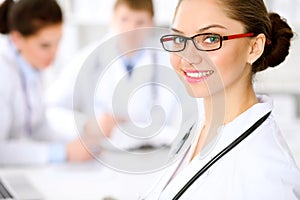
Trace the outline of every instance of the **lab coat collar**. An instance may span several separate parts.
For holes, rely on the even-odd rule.
[[[246,127],[250,126],[255,123],[258,119],[262,117],[273,109],[273,103],[271,98],[265,95],[257,95],[258,103],[255,104],[247,110],[241,114],[231,122],[225,125],[225,127],[231,128],[232,127],[235,125],[239,124],[240,122],[244,123]]]
[[[9,39],[9,42],[13,52],[14,52],[15,56],[16,56],[17,64],[21,73],[24,78],[26,82],[31,82],[37,79],[40,75],[40,71],[36,69],[25,60],[25,59],[20,53],[15,45],[11,39]]]
[[[257,103],[241,114],[231,122],[227,124],[222,127],[220,127],[221,134],[226,134],[226,136],[221,138],[227,141],[226,143],[234,140],[238,137],[248,129],[261,118],[273,109],[273,102],[271,98],[265,95],[257,95],[258,103]]]
[[[122,57],[121,58],[121,59],[124,64],[124,66],[129,65],[133,65],[133,66],[139,61],[143,54],[144,54],[145,50],[141,50],[141,51],[136,52],[134,56],[130,58],[124,57],[126,56]]]
[[[35,69],[20,55],[18,59],[19,64],[21,72],[23,73],[26,80],[26,81],[30,82],[36,80],[40,75],[40,71]]]
[[[248,129],[261,118],[273,109],[273,104],[272,99],[267,96],[263,95],[257,95],[258,103],[257,103],[241,114],[231,122],[225,125],[220,126],[217,133],[216,138],[202,150],[200,154],[194,158],[200,158],[201,160],[205,159],[205,160],[221,151],[224,148],[237,138]],[[198,140],[197,138],[192,145],[192,150],[189,155],[191,156],[194,148]],[[198,129],[198,133],[200,133],[202,129]]]

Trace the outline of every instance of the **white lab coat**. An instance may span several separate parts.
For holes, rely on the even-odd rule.
[[[9,39],[7,37],[1,38],[0,61],[0,108],[1,112],[0,117],[0,165],[21,164],[43,164],[49,162],[49,152],[50,144],[45,141],[63,140],[59,133],[55,133],[48,124],[45,118],[42,90],[42,82],[40,72],[33,70],[30,73],[30,77],[26,80],[28,95],[28,100],[31,106],[31,111],[29,114],[27,107],[27,102],[23,87],[24,83],[21,77],[22,71],[17,60],[17,55],[16,50]],[[31,134],[29,136],[27,127],[28,119],[30,117],[32,130]]]
[[[95,96],[95,108],[98,115],[106,112],[115,113],[121,115],[125,113],[117,113],[121,112],[115,104],[113,107],[113,103],[120,104],[124,103],[123,107],[126,107],[132,120],[141,123],[149,121],[150,113],[152,105],[153,104],[161,105],[165,110],[168,118],[172,112],[172,107],[174,103],[171,98],[173,94],[163,90],[164,88],[160,86],[154,86],[150,83],[157,81],[158,84],[159,68],[156,75],[155,72],[156,66],[152,67],[155,64],[170,68],[170,72],[172,72],[168,60],[168,55],[157,51],[144,50],[136,61],[134,70],[132,74],[129,78],[123,62],[121,59],[114,61],[104,72],[99,78]],[[119,95],[123,99],[116,99]],[[129,94],[128,98],[125,97]],[[155,87],[155,92],[153,87]]]
[[[169,54],[163,51],[155,50],[143,50],[136,60],[135,66],[135,70],[129,79],[122,59],[120,59],[121,53],[117,52],[113,45],[104,48],[101,42],[88,47],[76,56],[69,66],[64,70],[60,76],[49,89],[47,94],[48,103],[51,108],[49,112],[55,113],[59,112],[66,117],[68,112],[71,119],[75,110],[75,126],[81,131],[86,120],[90,117],[98,117],[105,113],[112,113],[117,116],[125,116],[124,111],[128,111],[128,116],[124,117],[132,124],[136,123],[141,126],[148,126],[151,122],[151,109],[153,104],[161,106],[165,112],[166,118],[166,131],[175,130],[179,130],[181,119],[181,103],[176,95],[180,95],[180,90],[184,91],[183,86],[172,70],[169,63]],[[171,84],[179,86],[167,88],[168,84],[160,81],[159,79],[166,81],[169,77],[164,77],[165,73],[158,74],[163,67],[164,72],[170,71],[169,76],[173,76],[177,79]],[[160,134],[169,143],[176,135],[172,133],[172,135]],[[130,97],[126,99],[126,92],[132,85],[136,91],[130,91]],[[161,83],[160,87],[157,85],[154,93],[153,90],[152,82]],[[160,69],[155,73],[153,65],[158,65]],[[115,101],[115,107],[111,106]],[[122,141],[124,138],[115,140]],[[118,132],[117,128],[114,132]],[[123,142],[128,144],[130,142]],[[122,87],[119,89],[115,88]]]
[[[232,150],[218,161],[200,177],[197,180],[180,198],[189,200],[193,199],[226,200],[264,200],[268,199],[277,200],[293,200],[300,199],[300,173],[278,128],[272,114],[271,114],[265,122]],[[253,106],[228,124],[220,128],[217,139],[211,149],[205,149],[190,162],[191,154],[197,140],[197,136],[192,145],[185,156],[179,160],[166,170],[165,176],[156,184],[146,199],[172,199],[175,195],[197,171],[201,169],[209,160],[250,127],[259,119],[267,113],[272,110],[272,103],[271,99],[265,96],[258,96],[259,103]],[[201,125],[193,130],[200,134]],[[175,171],[182,159],[183,164],[179,167],[179,171]],[[174,172],[173,178],[169,184],[166,184]]]

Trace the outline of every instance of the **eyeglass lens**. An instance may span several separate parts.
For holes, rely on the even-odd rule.
[[[168,51],[175,52],[182,51],[185,49],[187,40],[193,40],[193,43],[198,50],[209,51],[219,49],[221,46],[221,36],[216,34],[200,34],[190,38],[182,36],[176,35],[167,35],[162,37],[161,41],[163,45],[164,48]]]

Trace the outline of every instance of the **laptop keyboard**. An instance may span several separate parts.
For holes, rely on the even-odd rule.
[[[4,185],[0,179],[0,200],[3,199],[8,199],[12,198],[12,196]]]

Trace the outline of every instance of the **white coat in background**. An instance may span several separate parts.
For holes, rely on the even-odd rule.
[[[120,102],[129,101],[125,106],[131,119],[127,119],[130,123],[139,126],[148,126],[151,122],[151,110],[154,104],[160,106],[165,111],[166,121],[165,132],[172,132],[168,135],[162,133],[159,140],[170,142],[176,136],[176,132],[179,128],[181,123],[181,106],[176,93],[184,89],[176,75],[171,69],[169,61],[169,55],[165,52],[161,50],[143,50],[138,53],[140,54],[135,61],[135,70],[141,69],[139,73],[134,71],[129,78],[123,61],[113,45],[109,45],[111,49],[104,48],[100,43],[94,44],[85,48],[75,56],[73,61],[63,71],[57,80],[49,88],[47,95],[50,108],[48,113],[60,113],[66,119],[68,114],[70,119],[74,119],[74,113],[76,113],[76,124],[73,125],[81,132],[87,119],[101,116],[104,113],[112,113],[116,115],[122,115],[119,110],[112,106],[112,102],[120,100]],[[170,77],[164,77],[160,72],[160,67],[170,71],[176,79],[173,84],[177,84],[181,87],[174,88],[170,88],[157,85],[154,91],[152,85],[147,83],[159,83],[161,78],[166,80]],[[119,99],[115,98],[115,94],[120,94],[133,84],[136,87],[137,91],[131,91],[131,95],[129,99],[123,96]],[[119,135],[122,139],[115,139],[119,141],[123,141],[125,146],[124,134],[111,134],[116,136]],[[117,86],[122,86],[121,90],[116,91]],[[146,83],[146,85],[139,85],[140,81]],[[50,114],[51,121],[55,121],[55,119]],[[156,72],[154,69],[155,64],[158,69]],[[131,144],[128,140],[126,144]],[[116,128],[115,132],[119,132]]]
[[[43,98],[42,76],[40,72],[36,70],[28,68],[26,81],[22,76],[24,75],[17,58],[18,56],[16,49],[8,37],[1,38],[0,59],[0,108],[1,112],[0,117],[0,165],[21,164],[44,164],[49,162],[49,150],[51,146],[50,141],[62,141],[65,139],[58,133],[54,132],[48,124],[45,116],[45,112]],[[28,119],[30,119],[31,127],[32,131],[29,135],[27,126],[29,122]],[[31,108],[31,112],[28,111],[27,106],[27,100],[30,104]],[[25,95],[24,86],[24,82],[27,86],[27,95]]]

